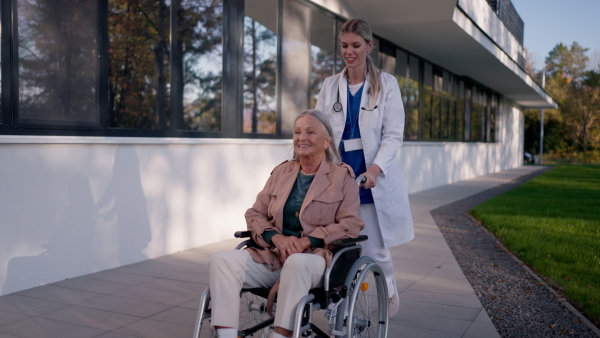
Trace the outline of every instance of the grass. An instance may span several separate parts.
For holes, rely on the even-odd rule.
[[[600,166],[584,165],[580,166],[560,165],[515,189],[487,201],[471,210],[471,214],[483,223],[504,245],[538,273],[544,277],[593,321],[600,324]]]

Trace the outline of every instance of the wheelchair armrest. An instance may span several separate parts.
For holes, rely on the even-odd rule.
[[[249,231],[237,231],[234,233],[234,237],[237,238],[247,238],[251,237],[251,232]]]
[[[345,246],[365,241],[368,239],[368,236],[364,235],[359,235],[358,237],[354,238],[350,238],[337,240],[333,242],[334,246],[339,247]]]
[[[349,245],[368,240],[368,236],[364,235],[359,235],[358,237],[354,238],[349,238],[337,240],[333,242],[334,246],[336,247],[340,247]],[[251,236],[251,232],[249,231],[237,231],[233,234],[235,238],[250,238]]]

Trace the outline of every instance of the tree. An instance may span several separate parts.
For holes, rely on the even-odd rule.
[[[589,129],[589,117],[582,117],[583,100],[586,100],[582,90],[586,85],[584,82],[589,59],[586,55],[588,49],[580,46],[577,42],[573,42],[570,48],[561,43],[557,44],[549,54],[546,60],[547,84],[546,89],[559,105],[560,112],[562,119],[564,136],[565,140],[573,149],[582,147],[585,153],[587,147],[587,137]]]
[[[581,143],[583,149],[584,155],[587,155],[587,151],[589,144],[589,138],[590,132],[599,127],[600,111],[600,72],[592,70],[584,73],[579,81],[573,81],[569,87],[569,99],[567,100],[566,109],[569,113],[569,120],[576,127],[577,138]]]

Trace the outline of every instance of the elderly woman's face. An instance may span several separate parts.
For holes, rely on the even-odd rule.
[[[366,65],[366,57],[367,53],[371,51],[373,42],[367,43],[364,38],[352,32],[348,32],[343,34],[340,38],[340,45],[343,59],[345,63],[348,68],[359,67]]]
[[[324,126],[317,118],[307,115],[297,120],[294,126],[294,130],[293,143],[295,152],[297,153],[299,157],[318,157],[325,154],[330,142],[330,137],[328,137]]]

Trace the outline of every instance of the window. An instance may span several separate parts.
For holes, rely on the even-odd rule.
[[[99,111],[97,94],[98,36],[95,22],[96,2],[88,0],[75,0],[59,2],[48,0],[19,0],[16,2],[18,41],[17,51],[18,83],[18,104],[17,125],[51,125],[92,127],[99,125]]]
[[[423,107],[420,118],[421,122],[421,140],[432,140],[433,136],[432,132],[433,130],[433,109],[435,109],[434,105],[435,103],[433,99],[433,68],[430,63],[424,62],[423,87]]]
[[[339,33],[345,21],[311,2],[303,0],[161,0],[151,1],[126,0],[5,0],[1,9],[1,74],[0,133],[45,135],[191,137],[238,137],[289,138],[293,122],[298,113],[314,107],[325,78],[343,70],[345,66],[339,47]],[[459,77],[375,35],[371,58],[382,70],[396,76],[405,108],[404,140],[496,142],[496,123],[501,97],[470,79]]]
[[[310,108],[315,107],[318,96],[325,78],[334,74],[336,41],[335,35],[335,22],[333,18],[313,9],[311,12],[311,46],[310,50],[311,58],[310,83]]]
[[[179,4],[177,20],[177,43],[172,44],[174,49],[173,58],[178,65],[175,69],[181,74],[181,82],[174,86],[181,94],[176,96],[177,103],[182,103],[182,107],[173,106],[178,113],[172,120],[178,122],[178,129],[213,132],[222,131],[223,71],[223,0],[184,0]],[[179,121],[180,111],[183,116],[183,121]],[[171,100],[175,99],[172,94]]]
[[[335,37],[336,41],[335,45],[336,55],[335,60],[336,66],[335,73],[338,73],[342,71],[345,67],[345,63],[341,54],[341,52],[339,42],[339,36],[342,28],[345,22],[346,21],[338,20],[336,22],[336,32]]]
[[[401,71],[400,75],[405,72],[401,70],[406,69],[405,77],[400,76],[400,82],[399,82],[405,108],[405,140],[417,140],[419,137],[419,113],[420,91],[420,59],[412,55],[408,56],[408,65],[404,68],[405,57],[400,55],[407,55],[404,53],[400,54],[398,51],[398,67]]]
[[[311,12],[308,7],[294,1],[284,1],[282,17],[283,22],[282,26],[281,67],[282,71],[281,78],[281,136],[288,137],[292,135],[293,125],[296,116],[309,108],[310,47],[311,45],[310,26],[311,21],[310,18]]]
[[[169,92],[170,88],[169,27],[170,8],[164,1],[144,2],[132,0],[115,0],[109,2],[108,16],[109,62],[109,95],[108,99],[109,127],[114,128],[153,129],[167,129],[169,122]]]
[[[246,0],[245,4],[243,56],[244,64],[243,105],[243,133],[275,134],[277,130],[276,126],[277,96],[277,51],[278,47],[277,36],[277,0]]]

